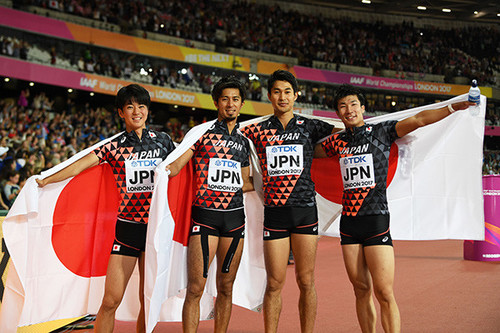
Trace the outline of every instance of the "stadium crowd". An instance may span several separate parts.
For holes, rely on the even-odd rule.
[[[21,91],[18,99],[6,98],[0,100],[0,177],[1,193],[0,210],[7,209],[13,202],[18,192],[28,178],[54,166],[66,160],[78,152],[122,130],[122,125],[114,110],[109,110],[103,107],[94,107],[87,103],[82,105],[68,99],[63,110],[56,111],[54,107],[54,99],[48,97],[44,92],[31,96],[28,88]],[[190,128],[198,124],[193,117],[180,121],[177,117],[172,117],[164,124],[151,124],[168,133],[175,142],[180,142]],[[155,117],[150,117],[151,123]]]
[[[458,28],[445,30],[433,27],[417,28],[410,22],[391,25],[380,22],[356,22],[348,18],[337,19],[300,13],[296,11],[286,11],[275,5],[270,6],[243,1],[225,1],[193,0],[180,2],[171,0],[166,1],[152,0],[97,0],[93,1],[73,0],[69,1],[27,0],[30,4],[106,22],[119,24],[124,32],[138,29],[193,40],[212,43],[222,47],[232,47],[298,58],[301,65],[312,66],[312,60],[374,68],[375,76],[381,70],[396,70],[403,78],[408,73],[434,74],[443,75],[448,82],[455,76],[475,78],[487,85],[499,86],[495,74],[500,71],[499,47],[500,41],[500,30],[490,27]]]

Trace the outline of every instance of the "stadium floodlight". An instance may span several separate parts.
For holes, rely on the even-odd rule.
[[[450,9],[448,8],[444,8],[443,7],[442,12],[449,13],[453,10]]]
[[[197,109],[194,107],[192,107],[192,110],[195,111]]]
[[[420,10],[425,10],[428,8],[424,6],[417,6],[417,9]]]
[[[5,78],[4,79],[5,82],[9,82],[10,80],[11,79],[7,77]]]
[[[177,110],[178,106],[179,105],[174,105],[174,109],[175,107]]]
[[[362,0],[361,2],[365,4],[371,4],[371,0]]]
[[[478,11],[474,11],[474,14],[477,15],[480,13]]]
[[[90,92],[90,95],[91,97],[94,96],[94,92]]]
[[[68,91],[68,93],[72,93],[73,91],[74,90],[70,88],[66,91]]]
[[[30,82],[29,85],[31,87],[35,86],[34,85],[34,82]]]

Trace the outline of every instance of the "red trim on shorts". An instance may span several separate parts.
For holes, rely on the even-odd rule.
[[[300,226],[294,227],[298,229],[299,228],[305,228],[316,225],[319,223],[317,222],[314,223],[309,225]]]
[[[137,251],[141,251],[142,253],[142,250],[129,245],[121,242],[115,238],[115,240],[114,241],[122,245],[135,250]],[[118,252],[120,251],[115,251]]]
[[[283,229],[273,229],[266,227],[263,228],[266,229],[270,231],[285,232],[289,230]]]
[[[228,231],[228,232],[232,232],[242,228],[245,227],[245,224],[242,225],[234,229]]]
[[[213,230],[217,230],[216,229],[207,225],[199,223],[193,220],[192,219],[193,224],[198,224],[196,225],[202,226]]]
[[[377,237],[386,233],[389,232],[390,228],[387,229],[387,230],[381,233],[370,237],[365,239],[364,241]]]

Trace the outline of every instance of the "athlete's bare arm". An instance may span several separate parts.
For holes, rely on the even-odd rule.
[[[443,119],[451,114],[447,106],[446,106],[439,109],[427,110],[420,112],[413,116],[400,121],[396,125],[396,131],[399,137],[402,137],[419,128],[436,122]],[[467,109],[467,108],[476,104],[472,102],[465,101],[452,104],[452,108],[456,111]]]
[[[166,166],[166,171],[170,170],[170,172],[169,177],[173,177],[177,175],[180,171],[189,161],[192,157],[194,153],[191,149],[188,149],[188,150],[172,163]]]
[[[250,168],[248,165],[247,167],[243,167],[241,168],[243,183],[242,191],[245,193],[245,192],[254,191],[253,180],[251,176],[250,178]]]
[[[100,162],[97,156],[93,151],[82,158],[76,161],[65,168],[54,174],[46,178],[42,179],[36,179],[36,181],[40,187],[44,187],[45,185],[62,181],[69,178],[77,175],[83,171],[96,165]]]

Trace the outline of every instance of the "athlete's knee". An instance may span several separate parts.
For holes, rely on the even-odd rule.
[[[356,298],[358,298],[371,297],[372,291],[372,287],[370,283],[366,281],[358,280],[353,282],[352,283],[353,287]]]
[[[312,290],[316,287],[315,286],[314,272],[309,272],[307,273],[296,273],[296,281],[299,288],[301,292]]]
[[[374,288],[374,292],[376,297],[379,302],[385,302],[389,303],[393,301],[394,299],[394,295],[392,286],[388,285],[383,285],[381,286],[375,286]]]
[[[203,283],[193,282],[189,282],[186,291],[186,298],[196,299],[200,299],[202,297],[204,289],[204,285]]]
[[[266,293],[279,293],[283,289],[285,281],[284,279],[278,279],[268,276],[267,281],[266,289]]]
[[[225,297],[232,297],[234,280],[232,279],[220,279],[217,283],[217,291],[218,295],[221,295]]]
[[[117,309],[121,302],[122,298],[115,295],[105,294],[102,301],[101,305],[101,309],[107,312],[113,312]]]

